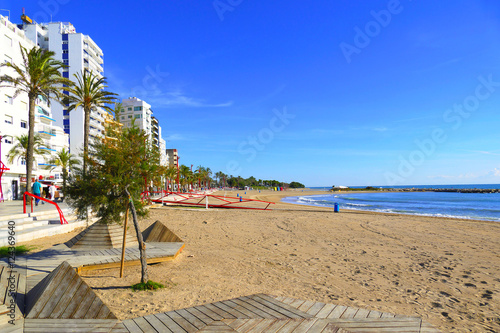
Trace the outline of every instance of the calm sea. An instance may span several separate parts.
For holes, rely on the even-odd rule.
[[[495,221],[500,222],[500,193],[464,193],[442,192],[400,192],[348,193],[307,196],[307,190],[300,196],[284,198],[284,202],[323,207],[333,207],[335,203],[339,204],[341,209],[361,210],[379,212],[431,216],[459,218]],[[461,188],[500,189],[500,184],[492,185],[469,185],[415,186],[400,186],[400,188]],[[320,187],[310,189],[325,189]]]

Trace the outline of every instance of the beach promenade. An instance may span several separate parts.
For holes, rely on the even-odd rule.
[[[497,224],[487,222],[347,211],[336,214],[330,209],[279,203],[279,198],[285,195],[297,195],[296,191],[248,193],[247,197],[278,202],[272,210],[258,211],[165,207],[151,208],[149,217],[139,222],[143,230],[159,220],[186,243],[183,253],[175,260],[148,267],[150,279],[165,284],[167,288],[154,292],[133,293],[128,287],[140,280],[140,266],[128,267],[124,278],[120,280],[118,269],[82,271],[82,278],[124,325],[146,325],[145,332],[157,320],[188,318],[196,328],[202,315],[198,311],[226,305],[251,307],[240,302],[253,302],[251,295],[273,295],[278,302],[294,302],[310,313],[321,307],[323,313],[341,306],[358,310],[353,313],[391,313],[406,317],[418,318],[444,332],[499,331],[500,325],[496,320],[500,307],[500,280],[499,228]],[[224,324],[241,325],[285,325],[284,319],[244,318],[242,314],[238,321],[229,320]],[[66,242],[79,233],[74,232],[35,240],[28,243],[44,248]],[[330,323],[306,320],[308,324],[327,327]]]

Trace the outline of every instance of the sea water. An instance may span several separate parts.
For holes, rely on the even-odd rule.
[[[470,219],[496,221],[500,222],[500,193],[467,193],[445,192],[404,192],[334,193],[322,195],[316,195],[308,196],[305,190],[304,195],[300,196],[283,198],[282,201],[291,203],[323,207],[333,207],[335,203],[339,204],[341,209],[345,209],[392,213]],[[480,188],[479,186],[473,187],[473,185],[461,188]],[[482,188],[498,188],[498,185],[496,185]],[[438,188],[435,185],[429,187]]]

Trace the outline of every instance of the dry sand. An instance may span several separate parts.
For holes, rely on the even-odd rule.
[[[125,268],[125,278],[119,279],[119,269],[84,272],[84,278],[97,292],[121,320],[153,313],[168,311],[258,293],[288,296],[296,298],[352,306],[421,317],[444,332],[500,332],[500,224],[477,221],[344,211],[337,214],[327,209],[279,203],[272,206],[272,211],[167,208],[151,209],[149,217],[141,222],[142,229],[159,219],[186,242],[186,247],[182,254],[174,261],[148,266],[150,279],[166,284],[168,288],[153,292],[131,292],[129,286],[140,281],[140,267]],[[74,233],[33,241],[44,246],[68,240]],[[257,198],[277,201],[285,194],[260,193]],[[292,196],[296,192],[285,192]]]

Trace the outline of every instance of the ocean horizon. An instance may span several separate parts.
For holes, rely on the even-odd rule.
[[[339,192],[317,195],[307,195],[305,190],[304,195],[282,198],[283,202],[312,206],[325,207],[334,207],[335,203],[339,204],[340,209],[356,210],[400,214],[481,220],[500,222],[500,193],[476,193],[442,192],[377,192],[361,193],[357,192],[337,193]],[[496,189],[500,188],[499,184],[475,184],[473,185],[445,185],[440,186],[434,185],[409,186],[393,187],[396,188],[431,188]],[[324,189],[324,187],[312,187],[309,189]]]
[[[500,189],[500,184],[450,184],[446,185],[445,183],[441,185],[409,185],[387,186],[378,186],[374,185],[360,186],[346,186],[352,188],[365,188],[367,187],[382,188],[409,189],[409,188],[422,189],[431,189],[429,188],[438,189]],[[309,189],[316,190],[328,190],[332,188],[332,186],[320,186],[318,187],[308,187]]]

